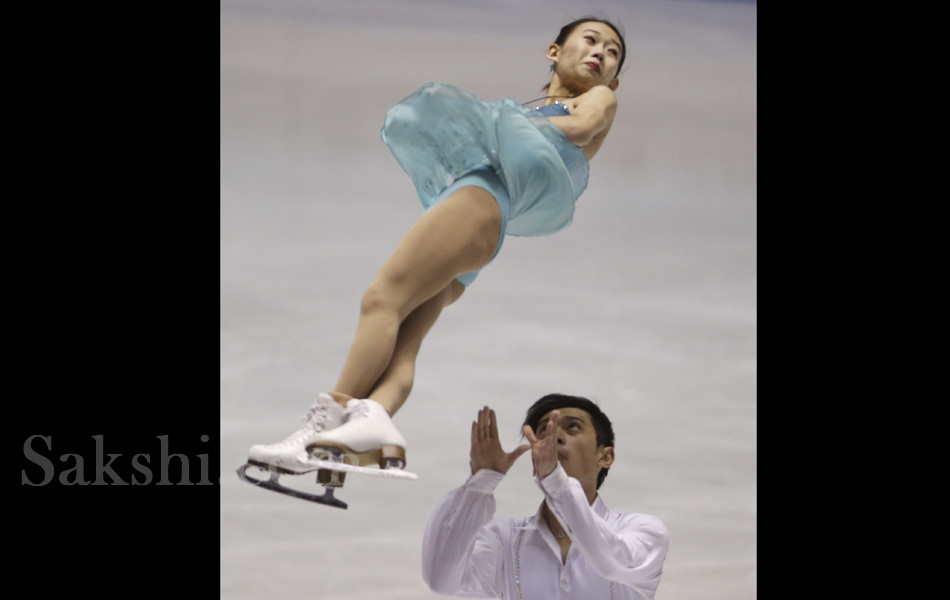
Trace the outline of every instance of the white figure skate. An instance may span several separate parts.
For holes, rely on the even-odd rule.
[[[268,445],[255,445],[250,448],[248,456],[248,463],[272,471],[289,474],[300,474],[315,470],[307,461],[306,447],[323,432],[337,428],[343,424],[345,413],[342,405],[327,393],[320,393],[317,400],[303,420],[304,425],[281,442]]]
[[[240,479],[259,487],[295,497],[346,509],[346,504],[334,498],[331,486],[335,483],[333,473],[321,469],[320,464],[314,464],[306,449],[311,442],[322,433],[340,427],[344,422],[345,412],[343,406],[327,393],[321,393],[304,418],[304,425],[281,442],[268,445],[253,445],[249,451],[247,463],[241,466],[237,472]],[[283,486],[277,481],[280,474],[299,475],[317,470],[317,482],[327,486],[324,494],[319,496]],[[250,476],[245,472],[252,466],[269,472],[270,480],[258,479]]]
[[[335,477],[339,477],[341,486],[345,473],[352,472],[376,476],[404,479],[418,479],[417,475],[403,470],[406,464],[406,441],[393,424],[386,410],[376,401],[369,399],[352,399],[347,404],[344,424],[337,428],[325,431],[311,439],[307,447],[310,464],[322,469],[333,471]],[[363,466],[372,464],[378,465],[379,469]]]

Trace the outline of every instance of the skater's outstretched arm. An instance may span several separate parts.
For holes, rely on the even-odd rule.
[[[423,577],[430,589],[441,594],[451,595],[463,593],[471,597],[500,597],[504,591],[503,571],[501,567],[509,529],[492,520],[495,510],[494,489],[517,459],[531,447],[526,444],[507,454],[500,446],[494,411],[486,407],[479,412],[478,419],[472,425],[472,447],[470,455],[473,474],[464,485],[443,497],[430,514],[426,527],[423,544]]]

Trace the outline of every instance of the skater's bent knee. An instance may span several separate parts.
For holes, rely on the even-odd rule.
[[[397,308],[393,301],[394,294],[388,285],[379,281],[374,281],[364,293],[362,297],[360,307],[362,315],[379,314],[389,312],[396,312]]]

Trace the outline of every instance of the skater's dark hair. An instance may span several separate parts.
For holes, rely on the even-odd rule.
[[[619,27],[610,21],[605,19],[593,16],[586,16],[569,23],[562,28],[553,43],[562,46],[578,26],[584,23],[595,22],[604,24],[611,28],[619,36],[621,44],[621,50],[616,77],[619,77],[624,62],[626,57],[626,45],[625,38]],[[551,64],[551,70],[552,74],[556,69],[556,65]],[[546,91],[550,87],[550,83],[541,88]]]
[[[614,434],[611,422],[602,410],[592,401],[584,397],[555,393],[546,395],[538,400],[528,409],[523,425],[530,425],[533,431],[537,432],[538,424],[543,416],[556,409],[569,408],[577,408],[585,411],[591,416],[596,436],[597,447],[614,447]],[[599,489],[607,475],[609,468],[602,468],[598,474],[597,489]]]

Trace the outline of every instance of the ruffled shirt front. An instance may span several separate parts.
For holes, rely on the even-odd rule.
[[[463,486],[445,495],[430,513],[423,540],[423,576],[430,588],[437,593],[454,596],[527,600],[586,600],[603,599],[652,600],[659,584],[669,542],[668,530],[660,519],[650,515],[612,512],[599,496],[591,506],[580,484],[559,466],[543,480],[537,480],[548,505],[573,542],[563,564],[560,548],[542,516],[542,508],[531,518],[492,520],[495,509],[493,491],[504,475],[483,469],[471,476]]]

